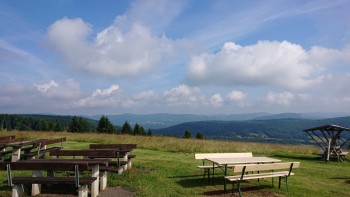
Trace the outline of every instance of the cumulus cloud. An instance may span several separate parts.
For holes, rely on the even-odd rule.
[[[218,107],[223,105],[224,101],[223,96],[222,98],[221,94],[217,94],[219,93],[212,95],[210,99],[210,103],[214,106],[217,106]]]
[[[59,87],[59,84],[53,80],[50,81],[50,82],[43,84],[34,84],[34,85],[37,89],[39,91],[43,93],[47,92],[50,89],[54,87],[57,87],[55,88]]]
[[[76,108],[89,107],[108,107],[115,106],[118,100],[118,99],[113,93],[120,89],[118,85],[112,85],[108,88],[104,89],[98,89],[94,90],[92,94],[89,96],[82,98],[81,97],[78,101],[74,102],[72,106]]]
[[[201,91],[197,88],[188,86],[183,84],[169,90],[164,91],[164,92],[163,96],[165,101],[169,104],[178,104],[182,105],[183,104],[188,105],[195,104],[198,100],[197,94]]]
[[[228,96],[229,100],[234,101],[242,101],[246,98],[246,94],[240,91],[234,91],[236,90],[232,91],[228,94]]]
[[[293,93],[289,92],[285,92],[279,93],[269,92],[266,98],[269,103],[272,104],[284,105],[285,106],[290,105],[292,101],[295,97],[295,95]]]
[[[109,88],[105,89],[101,90],[103,89],[97,89],[93,92],[92,96],[94,97],[99,95],[103,96],[107,95],[107,96],[111,94],[113,92],[119,89],[119,86],[117,85],[111,85]]]
[[[350,62],[350,51],[349,47],[341,50],[322,48],[324,47],[314,47],[308,51],[304,49],[299,45],[285,41],[281,42],[277,41],[260,41],[253,45],[245,46],[241,46],[231,42],[226,42],[218,53],[206,53],[193,57],[188,65],[187,76],[187,81],[192,84],[201,85],[239,86],[263,86],[280,87],[294,89],[310,88],[321,83],[325,76],[324,71],[325,67],[335,61]]]
[[[237,106],[242,107],[248,106],[250,105],[248,101],[247,100],[247,94],[241,91],[234,90],[230,92],[227,95],[228,101],[237,105]]]
[[[78,83],[72,79],[67,79],[66,81],[62,82],[57,82],[54,80],[52,80],[46,83],[40,84],[34,84],[33,86],[35,87],[37,91],[41,92],[42,95],[48,98],[57,100],[58,99],[75,99],[79,98],[82,94],[79,83]]]
[[[63,18],[50,25],[47,31],[46,40],[49,46],[63,59],[67,66],[93,74],[115,78],[132,76],[136,76],[155,69],[161,65],[162,60],[170,58],[184,50],[178,49],[187,46],[186,42],[179,40],[171,40],[161,34],[154,34],[151,27],[159,25],[159,27],[165,26],[181,11],[182,3],[171,3],[171,1],[149,1],[133,3],[133,7],[123,15],[116,17],[115,21],[109,26],[93,35],[93,26],[86,22],[80,18]],[[169,12],[169,7],[175,8]],[[157,23],[153,23],[155,18],[157,18]],[[148,12],[144,13],[145,9]]]

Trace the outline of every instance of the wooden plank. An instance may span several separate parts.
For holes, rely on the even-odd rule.
[[[66,138],[61,138],[57,139],[50,139],[42,141],[35,142],[34,141],[33,146],[37,147],[51,144],[60,143],[65,142],[66,140]]]
[[[15,136],[13,135],[11,136],[6,136],[0,137],[0,142],[2,140],[15,139]]]
[[[262,164],[254,164],[238,165],[234,165],[233,168],[233,172],[242,172],[244,167],[246,172],[259,171],[274,170],[289,169],[292,163],[293,163],[293,169],[296,168],[298,168],[300,166],[300,162],[286,162],[284,163],[280,163]]]
[[[37,162],[33,160],[27,160],[27,161],[7,162],[9,163],[1,164],[0,165],[1,169],[4,169],[4,165],[6,169],[6,164],[10,164],[11,170],[50,170],[55,171],[59,170],[68,171],[74,171],[75,169],[75,165],[78,165],[79,169],[79,171],[87,171],[89,170],[88,166],[88,162],[78,162],[74,161],[68,162],[58,162],[60,161],[53,162],[47,161],[41,162]]]
[[[113,157],[117,155],[117,151],[115,150],[95,150],[88,149],[84,150],[58,150],[51,152],[50,151],[50,156],[77,156],[94,157],[105,157],[103,158]]]
[[[90,144],[89,147],[89,149],[132,149],[130,150],[135,149],[137,148],[137,144]]]
[[[246,157],[253,157],[253,154],[250,152],[241,152],[239,153],[196,153],[195,155],[195,159],[199,159],[216,158],[225,158]]]

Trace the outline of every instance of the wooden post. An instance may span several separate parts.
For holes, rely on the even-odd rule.
[[[326,157],[327,161],[329,161],[330,155],[330,148],[332,139],[330,137],[329,140],[327,151],[327,159]]]
[[[86,185],[81,185],[78,190],[78,197],[88,197],[88,186]]]
[[[107,186],[107,171],[103,171],[105,172],[101,172],[100,175],[100,190],[105,190]]]
[[[32,196],[35,196],[41,193],[41,184],[32,184]],[[39,170],[33,170],[32,175],[32,177],[40,177],[42,176],[42,172]]]
[[[96,177],[96,179],[91,185],[91,197],[97,197],[99,193],[99,165],[94,165],[92,168],[92,177]]]
[[[128,157],[126,153],[124,157],[123,156],[123,161],[128,161]],[[128,168],[128,164],[126,165],[124,165],[124,170],[125,172]]]
[[[19,160],[20,159],[21,149],[22,148],[13,148],[12,157],[11,158],[11,162],[15,162]]]
[[[20,197],[24,195],[24,188],[22,184],[16,184],[18,185],[13,185],[12,190],[12,197]]]

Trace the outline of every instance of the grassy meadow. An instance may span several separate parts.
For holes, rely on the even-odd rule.
[[[63,145],[64,149],[87,149],[90,143],[134,143],[139,146],[133,153],[137,155],[132,164],[132,169],[127,171],[120,175],[108,173],[108,183],[109,187],[119,186],[126,187],[135,192],[136,196],[231,196],[231,185],[228,185],[228,189],[227,193],[223,193],[223,174],[220,170],[216,170],[215,178],[213,183],[203,179],[202,172],[195,167],[202,162],[194,160],[194,153],[205,152],[252,152],[254,156],[267,156],[279,159],[283,161],[301,161],[301,167],[295,170],[295,175],[289,179],[289,191],[287,191],[284,182],[279,190],[277,178],[275,181],[275,187],[271,186],[271,179],[245,182],[242,185],[243,196],[349,196],[350,192],[350,161],[338,162],[332,161],[327,163],[318,159],[315,154],[319,150],[316,146],[275,144],[240,142],[235,142],[206,140],[184,139],[169,137],[151,136],[153,137],[85,133],[81,134],[76,134],[64,132],[30,132],[0,131],[0,136],[14,135],[18,138],[23,137],[29,140],[33,140],[41,138],[55,138],[66,137],[67,141]],[[11,196],[11,189],[3,182],[6,178],[6,171],[0,171],[0,196]],[[238,196],[236,188],[233,196]]]

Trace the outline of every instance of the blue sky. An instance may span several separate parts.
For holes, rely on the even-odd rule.
[[[350,5],[349,0],[268,0],[264,1],[226,0],[211,1],[207,0],[182,1],[152,0],[139,1],[45,0],[24,1],[16,0],[2,0],[0,6],[0,113],[49,113],[67,115],[81,115],[135,113],[139,114],[162,113],[227,114],[262,112],[276,113],[293,112],[350,112]]]

